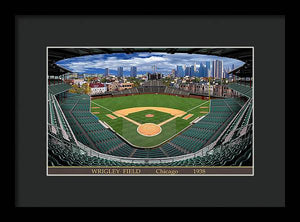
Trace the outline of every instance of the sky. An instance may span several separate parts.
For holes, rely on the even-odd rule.
[[[235,63],[235,68],[240,66],[244,64],[242,61],[229,58],[213,56],[209,55],[193,54],[179,53],[174,54],[160,53],[150,53],[146,52],[144,53],[135,53],[129,54],[121,53],[107,54],[91,55],[87,56],[75,57],[63,60],[58,61],[56,64],[65,68],[73,72],[82,73],[92,73],[103,74],[105,68],[109,68],[111,74],[117,74],[117,67],[123,67],[124,75],[129,75],[131,66],[137,66],[137,74],[144,74],[147,72],[153,72],[153,66],[155,65],[157,68],[157,72],[165,74],[171,73],[172,69],[176,69],[177,65],[185,66],[190,66],[196,64],[197,69],[202,61],[204,63],[207,61],[219,60],[223,60],[223,64],[224,68],[230,67]]]

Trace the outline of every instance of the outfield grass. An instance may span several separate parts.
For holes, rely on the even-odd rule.
[[[209,102],[204,100],[193,98],[187,98],[175,96],[155,94],[141,94],[143,95],[138,95],[99,99],[93,100],[91,103],[92,111],[101,112],[98,114],[94,114],[101,120],[108,124],[119,134],[135,146],[144,147],[152,147],[158,145],[173,136],[186,127],[196,118],[205,114],[199,112],[209,112],[208,108],[203,109],[201,106],[209,107]],[[137,131],[137,125],[134,124],[120,117],[114,120],[106,116],[106,114],[111,114],[115,111],[134,107],[162,107],[178,109],[187,112],[187,114],[193,114],[193,116],[187,120],[183,120],[181,116],[161,126],[162,132],[154,137],[147,137],[140,135]],[[153,110],[146,110],[130,114],[126,116],[142,124],[149,122],[157,124],[166,120],[173,116],[169,114]],[[149,118],[145,117],[146,114],[152,114],[155,116]],[[96,106],[101,107],[96,109],[92,108]]]

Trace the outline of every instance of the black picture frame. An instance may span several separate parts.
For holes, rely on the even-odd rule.
[[[217,15],[211,15],[207,12],[197,16],[197,11],[192,10],[191,15],[182,14],[178,15],[170,13],[166,15],[155,15],[151,12],[145,15],[121,15],[93,15],[93,11],[78,15],[76,11],[65,16],[59,12],[45,12],[40,13],[33,11],[16,11],[11,15],[14,27],[11,31],[15,41],[11,43],[14,50],[12,69],[15,74],[12,80],[15,84],[12,94],[15,100],[13,106],[15,111],[14,126],[14,154],[11,162],[15,173],[13,180],[15,185],[14,196],[14,206],[19,207],[144,207],[251,207],[285,207],[285,104],[285,88],[283,84],[285,80],[285,16],[283,11],[269,12],[264,15],[257,13],[245,15],[230,15],[218,12]],[[44,50],[46,45],[98,45],[99,40],[104,45],[153,45],[217,45],[243,45],[251,43],[255,46],[256,95],[264,95],[255,98],[256,131],[255,135],[256,157],[255,163],[256,173],[254,177],[120,177],[45,177],[45,149],[41,147],[45,140],[44,129],[45,119],[43,102],[45,98],[41,97],[45,90],[41,85],[44,81],[45,76],[45,58]],[[154,28],[160,31],[148,33],[141,38],[141,34],[131,33],[121,38],[115,34],[119,30],[125,31],[129,27],[141,31]],[[194,36],[185,35],[181,32],[177,35],[169,36],[170,31],[182,26],[189,30],[194,27]],[[276,99],[269,97],[265,100],[265,94],[276,89]],[[223,33],[230,24],[235,27],[234,32]],[[205,37],[200,31],[199,27],[208,30]],[[92,195],[85,195],[92,190],[98,190]],[[91,27],[101,27],[106,31],[104,35],[101,29]],[[276,119],[277,128],[271,127]],[[79,201],[73,201],[75,193]],[[135,192],[126,192],[134,187]],[[95,26],[100,20],[105,22]],[[216,30],[222,37],[215,35]],[[269,53],[276,48],[276,53]],[[269,65],[276,64],[276,69]],[[275,108],[276,112],[268,112]],[[268,140],[276,137],[276,141]],[[272,154],[270,159],[270,149]]]

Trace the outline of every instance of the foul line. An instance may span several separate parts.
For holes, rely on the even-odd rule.
[[[115,112],[103,106],[92,101],[90,102],[93,103],[111,112]]]
[[[209,102],[209,100],[205,102],[190,109],[185,112],[187,113],[192,110],[200,106],[204,105],[204,104]]]
[[[118,114],[118,116],[123,118],[130,122],[131,122],[136,125],[138,126],[142,125],[141,124],[131,119],[120,114]],[[113,113],[115,112],[103,106],[92,101],[90,102],[95,103],[93,104],[97,105]]]

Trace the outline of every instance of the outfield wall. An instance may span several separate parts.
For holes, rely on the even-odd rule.
[[[92,101],[93,100],[96,99],[100,99],[116,97],[129,96],[135,95],[150,94],[156,94],[165,95],[176,96],[188,98],[195,98],[205,100],[209,100],[209,98],[208,96],[200,95],[182,95],[167,93],[156,93],[147,92],[143,93],[135,93],[121,94],[117,95],[109,94],[110,95],[104,94],[103,95],[91,96]],[[211,96],[210,98],[213,99],[218,98],[218,97]]]

